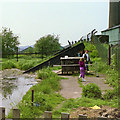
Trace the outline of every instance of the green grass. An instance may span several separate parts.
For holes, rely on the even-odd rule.
[[[61,108],[58,109],[53,111],[53,115],[55,115],[52,117],[56,118],[60,117],[61,113],[61,112],[65,112],[69,113],[74,110],[73,109],[73,108],[86,107],[92,107],[96,105],[98,106],[105,105],[105,106],[118,107],[117,101],[119,101],[117,99],[109,100],[94,99],[90,98],[82,97],[83,98],[70,99],[66,100],[61,107]]]
[[[84,43],[87,50],[92,51],[90,54],[91,58],[91,59],[93,62],[93,66],[90,66],[89,69],[93,71],[95,71],[95,60],[97,63],[97,72],[100,74],[105,74],[106,76],[106,83],[107,83],[114,87],[114,90],[108,91],[106,91],[106,93],[104,97],[100,99],[89,98],[85,97],[74,99],[69,99],[67,100],[64,98],[59,94],[59,90],[61,89],[59,81],[61,79],[65,79],[67,78],[62,78],[57,76],[56,74],[51,71],[54,70],[58,70],[62,68],[60,67],[56,67],[44,69],[37,72],[37,78],[43,79],[42,80],[42,82],[32,87],[23,98],[21,102],[20,102],[18,106],[21,111],[21,118],[40,118],[42,114],[43,116],[44,111],[48,110],[53,111],[53,117],[55,118],[60,117],[62,111],[63,112],[70,112],[74,109],[72,108],[85,107],[92,107],[95,105],[99,106],[104,105],[118,108],[118,100],[116,96],[116,91],[118,84],[118,80],[117,82],[118,76],[118,72],[114,69],[107,65],[106,64],[104,61],[103,63],[100,57],[99,57],[95,46],[93,44],[87,43],[86,42]],[[21,69],[28,69],[31,64],[34,66],[41,62],[43,62],[41,59],[35,58],[32,60],[31,61],[29,57],[29,60],[21,59],[17,64],[15,59],[11,61],[14,65],[15,63],[15,67]],[[34,106],[31,106],[31,91],[33,88],[35,92],[34,95]],[[81,81],[77,81],[80,83],[80,87],[84,87],[84,86]],[[92,76],[94,75],[86,74],[86,76]],[[79,72],[78,74],[72,75],[75,76],[79,76]],[[59,104],[62,107],[56,108]],[[7,62],[6,58],[2,61]],[[8,117],[10,118],[11,114],[10,113]],[[64,104],[63,102],[64,100]]]
[[[84,107],[92,107],[96,105],[99,106],[104,105],[118,108],[118,100],[117,98],[107,99],[98,99],[83,97],[82,98],[70,99],[67,100],[64,98],[59,94],[60,86],[59,79],[60,81],[61,77],[58,77],[57,74],[53,73],[51,68],[48,67],[46,70],[45,68],[43,69],[38,71],[37,75],[39,76],[37,77],[43,79],[41,80],[43,81],[38,84],[37,84],[30,89],[23,98],[21,102],[19,103],[18,108],[20,109],[21,113],[21,118],[41,118],[42,114],[43,116],[44,111],[53,111],[53,118],[57,118],[60,117],[61,113],[62,112],[66,112],[71,113],[69,112],[73,111],[73,108]],[[32,88],[34,91],[34,106],[31,106],[31,92]],[[8,116],[8,118],[11,118],[12,114],[10,113]],[[81,87],[85,87],[82,84],[81,82]],[[58,106],[61,105],[61,107],[57,108],[56,107]],[[64,100],[64,104],[63,102]]]
[[[53,69],[51,70],[59,70],[63,68],[60,66],[55,66],[51,68]]]
[[[2,61],[2,70],[7,69],[16,68],[22,70],[27,70],[45,61],[52,57],[52,56],[45,57],[44,59],[38,58],[34,56],[27,56],[23,55],[25,56],[21,55],[20,55],[17,63],[17,59],[15,58],[3,58]]]
[[[59,104],[66,99],[64,98],[58,93],[56,92],[60,90],[60,84],[59,82],[60,78],[56,75],[58,74],[53,73],[51,69],[49,68],[46,69],[43,69],[38,71],[38,77],[42,78],[42,81],[38,84],[35,85],[31,88],[30,89],[23,98],[21,102],[19,103],[18,108],[19,108],[21,112],[21,116],[19,117],[24,118],[40,118],[40,117],[44,112],[45,111],[51,111]],[[31,106],[31,93],[32,95],[31,91],[34,90],[34,106]],[[9,119],[12,115],[11,112],[8,116]],[[41,73],[42,75],[43,73],[45,74],[41,77]]]

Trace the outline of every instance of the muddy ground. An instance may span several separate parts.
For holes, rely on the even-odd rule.
[[[87,115],[88,118],[96,118],[102,116],[102,117],[113,118],[120,118],[120,111],[116,108],[112,108],[108,106],[101,106],[100,109],[94,109],[87,107],[82,107],[75,109],[74,107],[73,110],[75,111],[70,113],[70,118],[78,118],[79,114],[86,115]]]

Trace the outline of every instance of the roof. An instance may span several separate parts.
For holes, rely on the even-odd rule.
[[[104,32],[112,30],[118,28],[120,28],[120,23],[119,25],[112,27],[102,31],[100,32]]]

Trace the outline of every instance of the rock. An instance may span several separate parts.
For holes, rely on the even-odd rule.
[[[107,113],[103,113],[102,117],[108,117],[109,114]]]
[[[119,110],[117,109],[116,107],[113,111],[115,112]]]
[[[102,116],[103,112],[101,111],[100,110],[99,115]]]
[[[103,108],[102,112],[106,112],[108,110],[104,109]]]
[[[88,109],[84,107],[81,109],[86,110]]]

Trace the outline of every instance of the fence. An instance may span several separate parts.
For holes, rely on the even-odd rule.
[[[20,52],[16,51],[16,53],[14,52],[15,53],[11,53],[3,54],[1,50],[0,54],[0,58],[4,57],[5,55],[6,57],[11,59],[12,58],[16,58],[17,61],[22,58],[28,59],[27,58],[29,59],[29,55],[31,59],[31,57],[34,58],[41,58],[42,59],[48,57],[46,56],[51,56],[59,52],[59,50],[49,51],[52,53],[49,55],[45,55],[43,50],[40,52]]]
[[[62,111],[61,116],[61,118],[52,118],[52,111],[45,111],[44,114],[44,118],[40,118],[38,119],[50,120],[54,119],[63,120],[68,120],[72,119],[81,120],[89,120],[87,119],[92,120],[109,120],[107,119],[112,120],[120,120],[120,118],[112,118],[102,117],[100,116],[96,118],[88,118],[87,115],[84,115],[80,114],[79,113],[78,118],[70,118],[70,114],[68,113],[63,113]],[[11,119],[8,120],[16,120],[20,119],[20,110],[18,109],[12,109],[12,114],[13,114]],[[5,117],[5,108],[4,107],[0,107],[0,119],[3,120],[7,120]],[[33,117],[32,119],[34,119]]]
[[[101,43],[99,39],[100,38],[98,38],[95,36],[93,36],[93,40],[94,38],[93,43],[95,45],[97,50],[98,50],[98,54],[101,58],[103,62],[104,60],[104,62],[109,64],[109,49],[107,43],[106,45]]]
[[[115,44],[117,45],[112,45],[111,48],[111,57],[112,55],[111,60],[112,61],[111,64],[112,62],[111,66],[118,71],[118,106],[120,110],[120,44]]]
[[[109,65],[110,65],[110,67],[117,70],[118,72],[118,106],[120,110],[120,42],[119,42],[120,40],[118,40],[117,45],[116,43],[115,45],[116,41],[110,42],[108,47],[108,45],[104,46],[96,36],[94,36],[94,44],[96,47],[98,51],[99,55],[102,59],[103,61]]]

